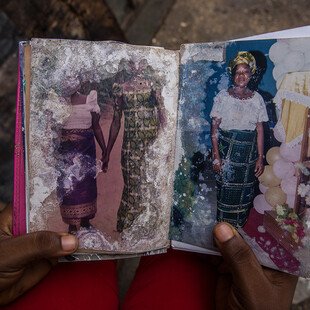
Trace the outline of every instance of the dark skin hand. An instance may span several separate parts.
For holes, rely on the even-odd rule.
[[[223,257],[218,267],[219,273],[216,295],[216,309],[264,309],[281,310],[290,308],[298,277],[261,267],[251,249],[235,230],[229,224],[221,223],[214,227],[214,238]],[[7,206],[0,214],[0,305],[4,305],[14,300],[35,285],[46,276],[55,262],[55,258],[67,255],[74,252],[78,246],[77,239],[71,235],[44,231],[33,233],[18,237],[12,237],[12,224],[11,207]]]
[[[78,246],[78,241],[74,236],[66,234],[60,234],[55,232],[43,231],[32,233],[17,237],[12,237],[12,211],[11,206],[7,206],[0,214],[0,306],[11,302],[38,283],[41,279],[45,277],[52,267],[57,262],[56,258],[68,255],[74,252]]]
[[[261,266],[252,250],[233,227],[225,223],[220,223],[215,226],[213,233],[216,243],[222,255],[222,260],[218,267],[219,275],[216,291],[216,309],[223,309],[266,310],[270,309],[275,310],[281,310],[290,309],[298,277],[267,268]]]

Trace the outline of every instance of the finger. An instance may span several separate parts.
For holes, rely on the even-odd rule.
[[[1,235],[7,236],[11,236],[12,234],[12,205],[8,203],[0,213],[0,238],[1,240]]]
[[[219,267],[223,262],[223,261],[222,257],[218,256],[209,255],[211,256],[207,258],[209,259],[208,260],[210,263],[211,264],[216,267]]]
[[[220,265],[218,267],[218,272],[219,274],[223,274],[227,273],[231,274],[231,271],[229,267],[225,262],[226,261],[222,261]]]
[[[25,266],[30,262],[42,258],[48,258],[64,256],[74,252],[78,246],[78,242],[75,236],[67,234],[59,234],[54,232],[44,231],[32,233],[21,236],[0,241],[0,270],[8,270],[9,267],[13,270]]]
[[[6,207],[5,202],[4,204],[1,200],[0,202],[0,212]]]
[[[233,227],[226,223],[223,222],[216,225],[213,231],[216,242],[225,262],[231,270],[235,284],[243,289],[252,291],[256,286],[260,286],[265,281],[265,277],[261,266],[260,265],[251,249],[238,233]],[[255,274],[255,278],[248,275]]]
[[[262,168],[260,168],[255,175],[257,177],[259,177],[262,173],[263,172]]]
[[[15,283],[11,285],[7,285],[8,289],[0,291],[0,305],[4,305],[7,304],[23,294],[28,290],[34,286],[44,278],[52,268],[52,264],[48,260],[44,259],[39,261],[32,265],[29,265],[24,271],[18,281],[17,283],[15,278]]]
[[[216,303],[216,309],[220,310],[224,310],[228,309],[227,306],[227,302],[228,302],[227,298],[223,298],[224,295],[225,297],[230,295],[232,282],[231,275],[227,273],[225,274],[220,274],[217,280],[216,289],[216,297],[215,295]]]

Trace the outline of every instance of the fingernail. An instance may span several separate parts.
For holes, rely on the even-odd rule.
[[[223,243],[233,238],[236,232],[234,228],[229,225],[225,223],[220,223],[215,227],[214,232],[215,237],[219,242]]]
[[[70,252],[75,250],[77,246],[77,240],[75,236],[71,235],[66,235],[61,237],[61,244],[63,251]]]

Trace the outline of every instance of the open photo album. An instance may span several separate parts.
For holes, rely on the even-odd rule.
[[[127,257],[165,252],[169,245],[177,249],[219,255],[212,236],[213,227],[217,222],[226,221],[237,229],[254,251],[261,265],[309,278],[310,242],[310,145],[309,141],[310,67],[310,30],[306,33],[297,30],[294,35],[288,32],[232,41],[181,45],[179,52],[157,47],[137,46],[111,41],[98,42],[50,39],[34,39],[20,43],[16,119],[13,228],[16,235],[40,230],[67,231],[79,238],[79,251],[67,260],[89,260]]]

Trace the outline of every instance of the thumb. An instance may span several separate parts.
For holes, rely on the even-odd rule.
[[[32,233],[17,237],[5,239],[0,242],[0,267],[9,266],[14,269],[25,266],[30,262],[42,258],[50,258],[68,255],[76,250],[78,246],[78,242],[75,236],[67,234],[61,234],[49,231],[41,231]]]
[[[240,287],[247,287],[249,288],[255,286],[255,283],[262,283],[260,279],[264,278],[263,270],[258,261],[255,255],[249,246],[242,238],[237,231],[237,230],[227,223],[221,222],[215,226],[213,232],[215,240],[220,251],[226,264],[229,268],[231,272],[233,277],[234,283]],[[251,277],[250,275],[255,275],[255,277]],[[251,280],[255,278],[255,281]]]
[[[77,241],[74,236],[66,234],[60,234],[53,232],[45,231],[41,231],[17,237],[11,237],[0,240],[0,272],[1,276],[0,287],[0,306],[10,302],[36,284],[48,273],[51,268],[50,258],[67,255],[73,252],[77,247]]]

